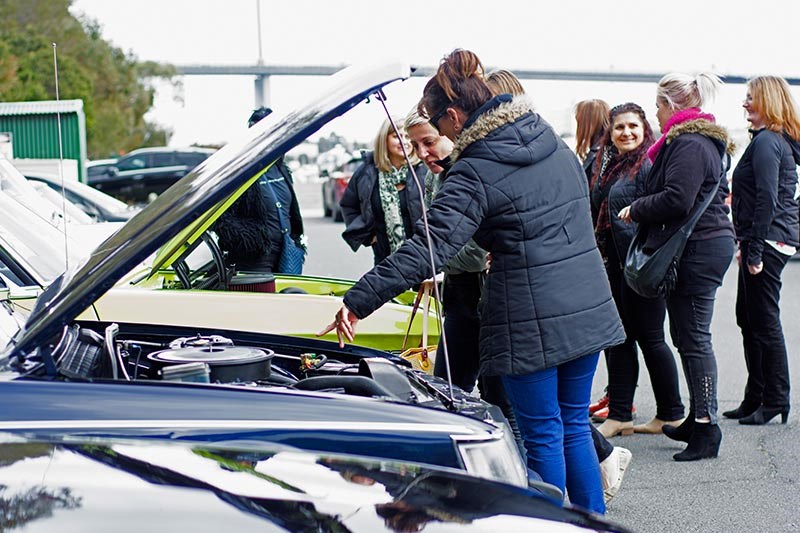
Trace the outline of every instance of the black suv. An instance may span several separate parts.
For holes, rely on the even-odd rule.
[[[202,148],[193,148],[179,149],[160,147],[137,149],[118,159],[116,163],[97,175],[88,175],[88,184],[129,204],[140,204],[147,203],[164,191],[212,154],[215,150]]]

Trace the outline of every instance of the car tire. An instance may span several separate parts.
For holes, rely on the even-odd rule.
[[[323,191],[322,199],[323,211],[323,216],[326,217],[331,217],[333,213],[328,203],[325,195]]]

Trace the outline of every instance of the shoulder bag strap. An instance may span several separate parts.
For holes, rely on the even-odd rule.
[[[680,229],[686,232],[688,230],[689,235],[699,219],[708,207],[718,190],[722,179],[726,179],[727,156],[726,154],[722,156],[721,171],[721,175],[703,202],[697,206],[687,221]]]

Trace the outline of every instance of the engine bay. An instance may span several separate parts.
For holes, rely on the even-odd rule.
[[[498,409],[456,387],[451,391],[447,381],[413,369],[406,361],[391,353],[373,350],[363,353],[347,348],[341,349],[334,343],[299,338],[231,332],[202,332],[190,334],[188,328],[146,328],[140,325],[105,324],[92,322],[66,326],[56,341],[48,347],[56,364],[57,379],[88,381],[124,380],[131,381],[196,383],[211,386],[230,386],[287,389],[362,396],[445,409],[496,423]],[[25,362],[30,377],[45,374],[44,365],[34,355]]]

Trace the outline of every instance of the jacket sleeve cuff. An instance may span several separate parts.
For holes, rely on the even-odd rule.
[[[746,263],[751,266],[755,266],[762,263],[762,258],[764,243],[764,241],[760,239],[754,239],[749,242],[748,249],[748,255],[746,259]]]

